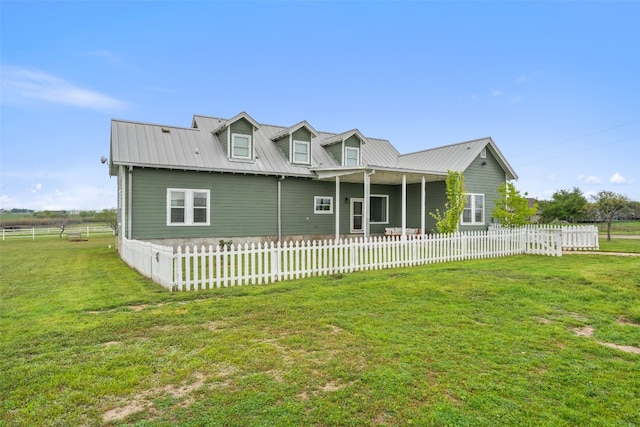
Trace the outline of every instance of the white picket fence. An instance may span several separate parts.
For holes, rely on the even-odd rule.
[[[594,240],[597,249],[597,227],[586,228],[564,227],[524,227],[516,229],[504,229],[494,228],[488,231],[467,232],[421,236],[356,238],[342,240],[307,241],[219,246],[190,246],[180,247],[174,252],[172,248],[145,242],[123,240],[120,249],[121,257],[133,268],[168,289],[184,291],[244,285],[256,285],[314,276],[339,274],[365,270],[404,267],[433,263],[504,256],[520,254],[537,254],[549,256],[562,256],[562,249],[591,250]],[[569,248],[565,243],[575,242],[576,246]]]
[[[587,225],[583,226],[561,226],[562,236],[562,244],[563,250],[599,250],[598,226],[594,225]]]

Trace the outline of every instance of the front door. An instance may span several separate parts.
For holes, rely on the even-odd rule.
[[[364,224],[363,209],[364,199],[360,198],[351,198],[350,209],[350,233],[364,233]]]

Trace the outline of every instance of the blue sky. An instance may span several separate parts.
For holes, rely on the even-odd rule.
[[[0,204],[1,208],[62,209],[100,209],[116,206],[116,183],[99,159],[109,153],[111,118],[189,127],[194,114],[229,118],[244,110],[260,123],[288,126],[305,119],[320,131],[340,132],[357,127],[365,136],[389,139],[402,154],[490,135],[519,175],[516,188],[538,198],[549,198],[556,190],[578,187],[587,195],[605,189],[640,199],[640,2],[328,2],[169,1],[45,2],[0,0],[0,58],[2,91],[0,95]]]

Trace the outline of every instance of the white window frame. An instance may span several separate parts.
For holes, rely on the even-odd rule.
[[[309,141],[292,140],[292,156],[291,161],[292,163],[301,164],[310,164],[311,150],[311,146]],[[296,160],[296,144],[305,145],[307,149],[306,155],[306,159],[303,161]]]
[[[344,151],[344,160],[343,165],[346,166],[356,166],[360,165],[360,148],[358,147],[351,147],[345,146]],[[348,164],[348,158],[347,153],[350,151],[355,151],[356,153],[356,161],[355,165]]]
[[[167,226],[209,226],[210,224],[211,207],[210,198],[210,189],[196,189],[174,188],[167,188],[167,198],[166,205],[167,213],[166,220]],[[184,193],[184,222],[171,222],[171,195],[175,192],[179,192]],[[195,222],[194,219],[194,195],[197,193],[206,193],[206,222]]]
[[[370,219],[369,224],[388,224],[389,222],[389,197],[388,195],[384,195],[372,194],[371,196],[370,194],[369,213],[369,217]],[[385,199],[384,205],[385,207],[385,216],[386,220],[385,221],[377,222],[372,220],[371,217],[373,210],[371,207],[371,199],[373,199],[374,198],[381,198]]]
[[[485,195],[480,193],[465,193],[465,206],[459,222],[463,225],[485,225],[485,210],[486,204],[485,199]],[[482,217],[480,222],[476,221],[476,212],[480,209],[476,207],[476,197],[482,197]],[[471,221],[464,221],[465,213],[466,211],[470,211],[470,217]],[[470,202],[471,203],[467,203],[467,197]]]
[[[314,214],[333,214],[333,197],[331,196],[314,196]],[[328,200],[329,202],[329,210],[318,210],[318,206],[326,206],[323,204],[318,205],[320,200],[321,201],[324,200]]]
[[[250,160],[253,158],[253,148],[252,135],[246,134],[236,133],[231,134],[230,149],[231,158],[237,159]],[[248,140],[248,156],[243,156],[238,155],[234,152],[236,147],[235,142],[236,137],[247,138]]]

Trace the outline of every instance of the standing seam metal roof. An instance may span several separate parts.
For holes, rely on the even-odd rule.
[[[115,164],[162,168],[294,176],[316,178],[316,173],[311,169],[341,168],[340,164],[332,157],[324,146],[348,134],[356,134],[363,137],[365,143],[361,147],[361,159],[364,167],[419,171],[427,173],[445,173],[449,170],[464,171],[483,149],[488,145],[511,179],[518,179],[516,174],[490,137],[401,155],[388,140],[365,137],[356,129],[339,134],[315,131],[305,120],[291,127],[283,127],[257,123],[247,114],[243,112],[231,119],[194,115],[191,128],[134,122],[113,119],[111,129],[111,173],[115,174]],[[254,132],[255,159],[248,161],[236,160],[228,158],[215,132],[235,120],[247,117],[252,124],[258,125]],[[317,135],[311,142],[311,166],[291,164],[272,140],[275,135],[282,136],[301,125],[308,125]]]

